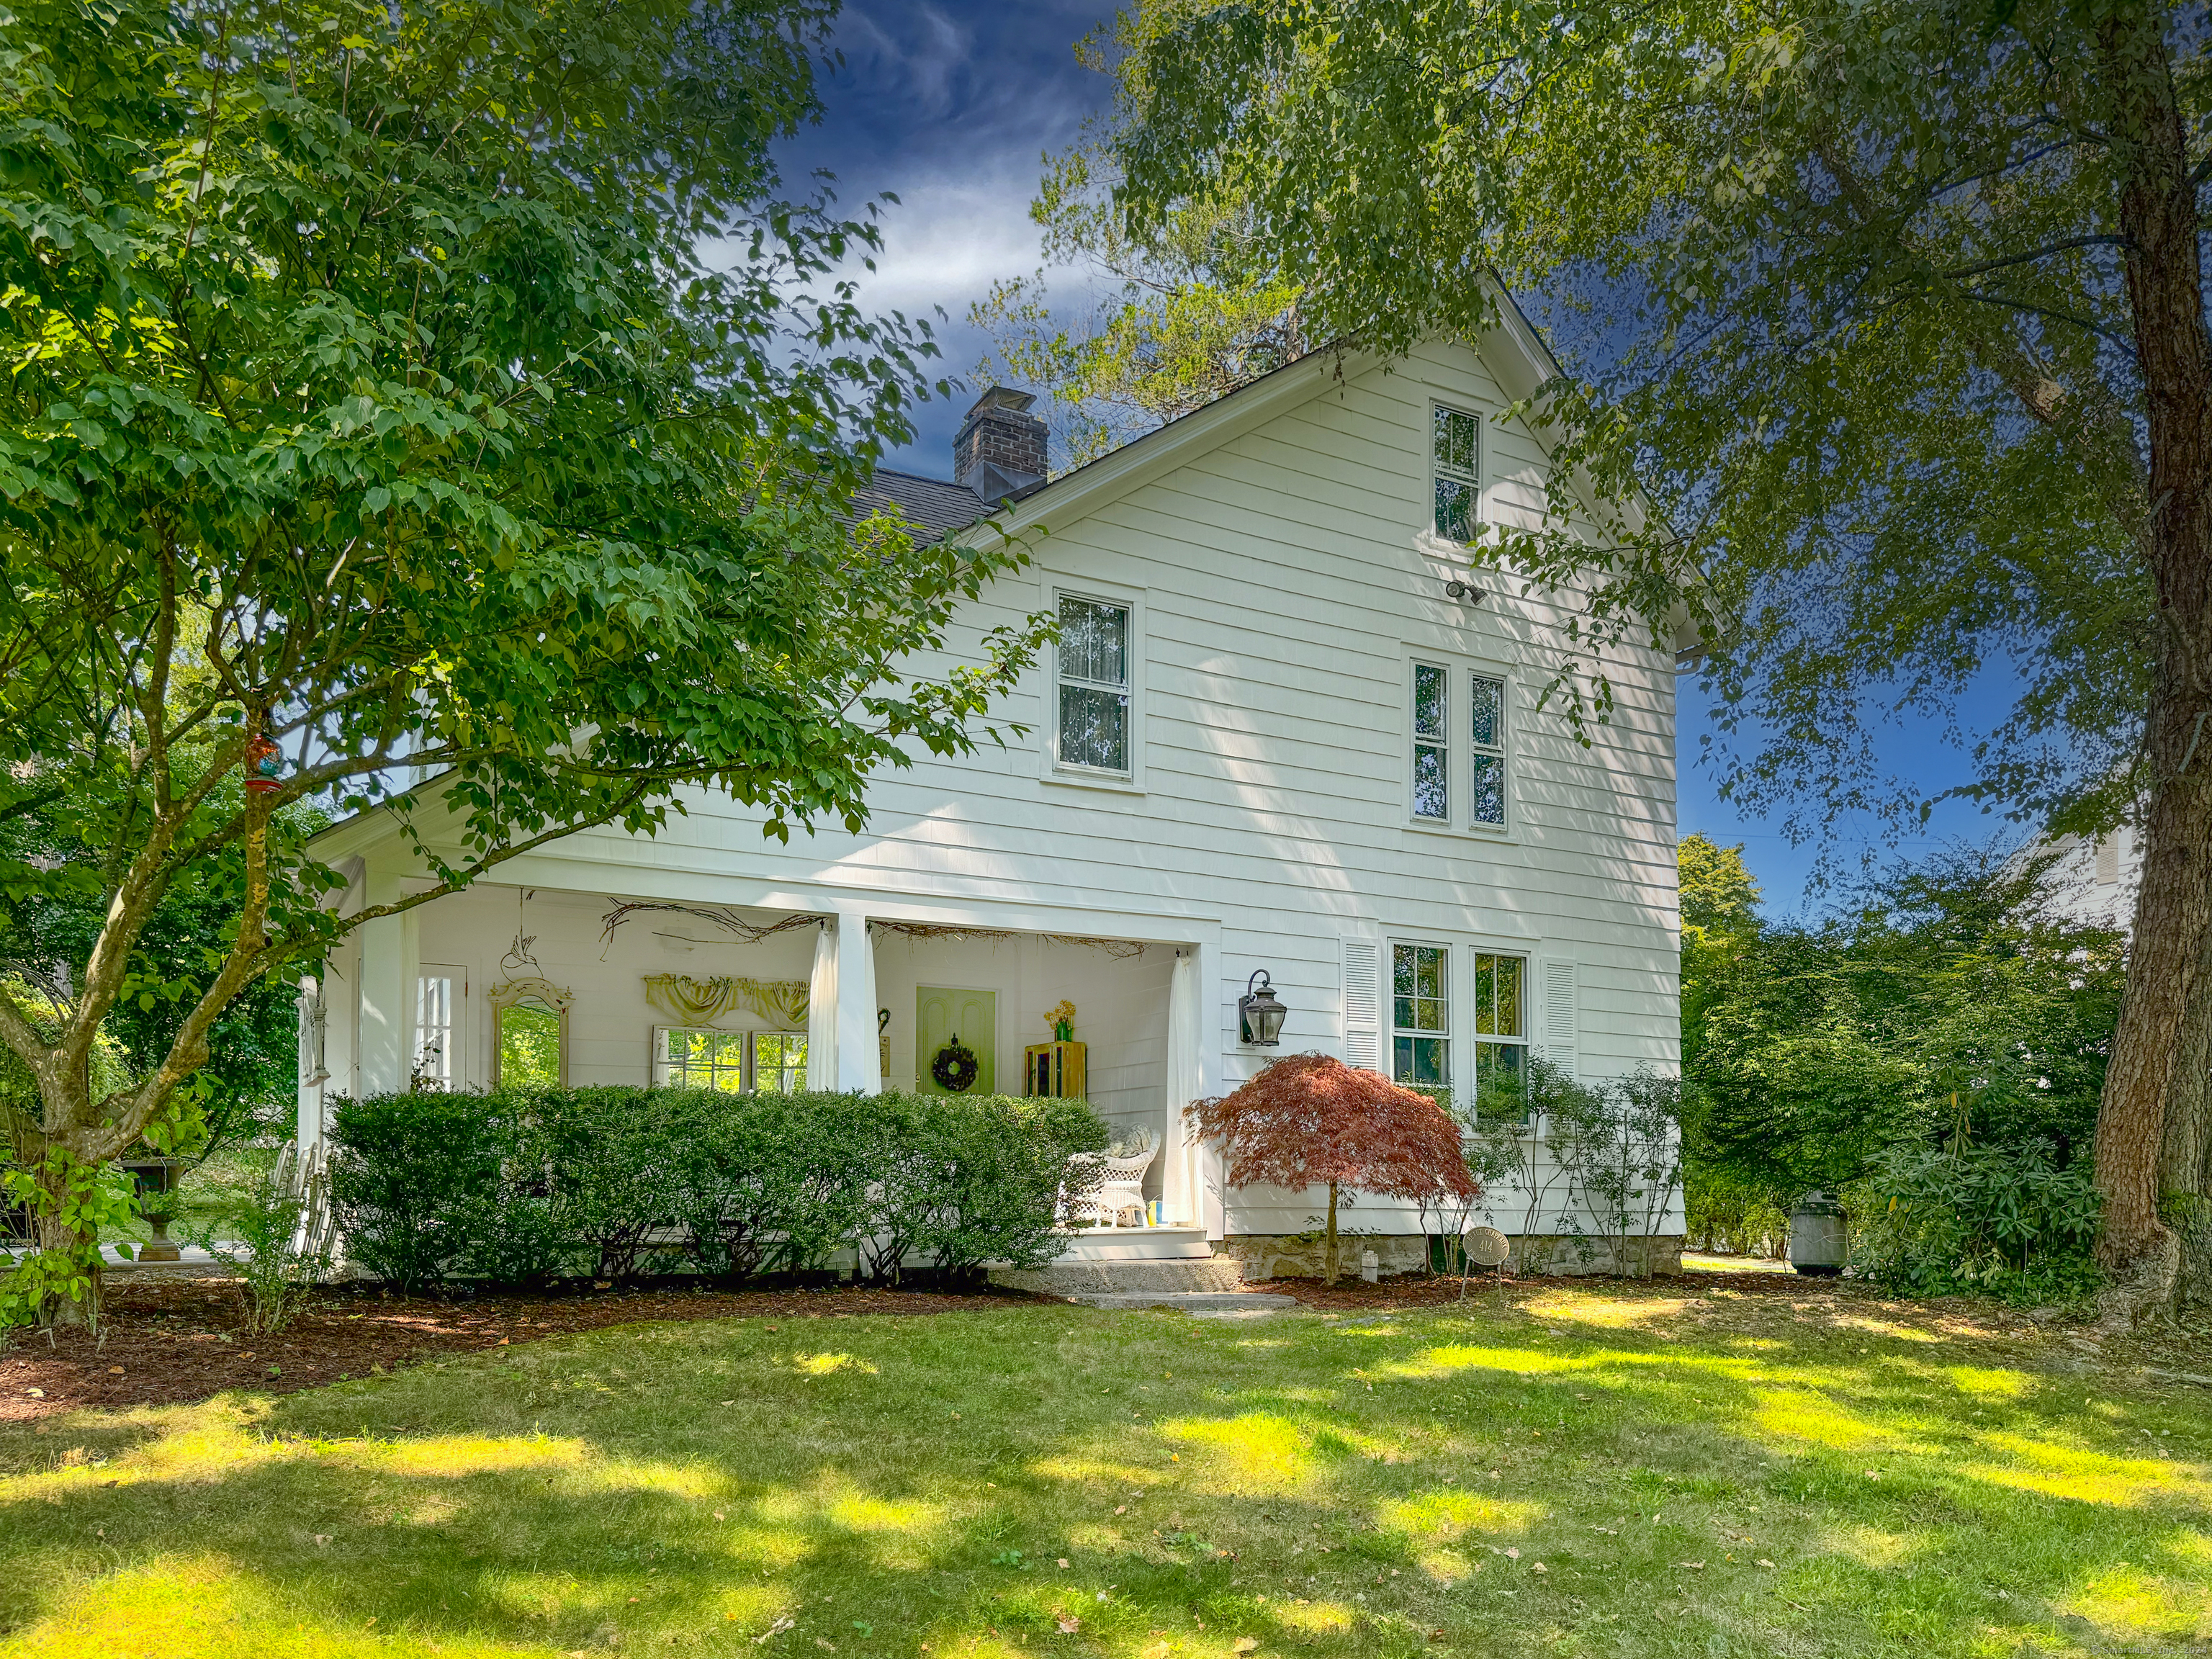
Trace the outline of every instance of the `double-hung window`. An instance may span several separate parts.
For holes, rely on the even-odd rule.
[[[1432,449],[1434,503],[1433,525],[1437,535],[1462,544],[1473,541],[1480,515],[1480,422],[1475,415],[1439,404],[1433,409]]]
[[[1398,1083],[1432,1095],[1449,1096],[1451,1084],[1449,957],[1447,947],[1414,944],[1392,944],[1392,1076]]]
[[[1474,955],[1474,1054],[1477,1110],[1502,1110],[1517,1116],[1524,1108],[1514,1103],[1525,1099],[1528,1030],[1525,957],[1479,951]]]
[[[1450,822],[1449,670],[1439,665],[1417,662],[1413,668],[1413,814],[1417,818],[1441,823]]]
[[[1413,665],[1410,694],[1411,757],[1411,816],[1426,825],[1478,830],[1502,830],[1507,823],[1508,777],[1507,682],[1498,676],[1415,660]]]
[[[1505,684],[1503,679],[1477,672],[1469,676],[1471,719],[1468,789],[1470,822],[1476,826],[1503,827],[1505,822]]]
[[[1060,597],[1058,611],[1056,757],[1059,766],[1124,776],[1131,775],[1130,608],[1124,605],[1072,595]]]

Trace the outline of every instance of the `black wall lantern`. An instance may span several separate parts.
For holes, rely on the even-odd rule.
[[[1256,969],[1248,981],[1247,993],[1239,1001],[1240,1042],[1249,1046],[1277,1046],[1287,1009],[1276,999],[1267,969]]]

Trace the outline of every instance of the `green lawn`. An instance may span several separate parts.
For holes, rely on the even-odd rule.
[[[792,1656],[1607,1655],[1628,1656],[2203,1654],[2212,1625],[2212,1396],[2059,1364],[2065,1344],[1952,1334],[1844,1297],[1818,1312],[1694,1283],[1668,1292],[1561,1288],[1516,1305],[1361,1319],[1300,1315],[1244,1323],[1038,1305],[926,1318],[752,1320],[629,1327],[507,1349],[313,1392],[13,1425],[0,1433],[0,1656],[707,1654]]]

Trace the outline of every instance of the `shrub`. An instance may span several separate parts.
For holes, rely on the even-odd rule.
[[[407,1286],[453,1276],[520,1283],[581,1270],[615,1279],[683,1266],[714,1277],[817,1270],[855,1244],[870,1274],[888,1279],[917,1261],[962,1273],[996,1259],[1031,1266],[1053,1254],[1055,1206],[1068,1155],[1104,1146],[1105,1128],[1085,1103],[985,1097],[810,1094],[742,1096],[708,1091],[609,1088],[386,1097],[341,1107],[333,1125],[333,1190],[355,1255],[368,1271]]]
[[[434,1284],[446,1278],[470,1245],[466,1224],[477,1223],[498,1194],[502,1149],[494,1131],[495,1097],[462,1093],[409,1092],[339,1103],[331,1125],[329,1169],[331,1198],[349,1255],[372,1275],[405,1289]]]
[[[240,1274],[249,1335],[280,1333],[291,1321],[302,1301],[330,1268],[336,1242],[328,1199],[328,1171],[314,1160],[300,1160],[295,1147],[288,1144],[271,1167],[256,1170],[231,1193],[228,1205],[197,1218],[186,1226],[186,1236]]]
[[[2091,1293],[2099,1277],[2091,1255],[2098,1220],[2098,1197],[2085,1164],[2058,1168],[2051,1143],[2038,1139],[2017,1146],[1938,1150],[1917,1146],[1894,1146],[1876,1158],[1872,1173],[1844,1193],[1854,1224],[1852,1261],[1886,1288],[1907,1294],[1986,1293],[2025,1304],[2072,1300]]]

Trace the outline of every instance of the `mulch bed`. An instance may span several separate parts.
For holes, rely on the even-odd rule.
[[[20,1334],[0,1353],[0,1423],[40,1419],[84,1407],[114,1409],[195,1402],[228,1390],[287,1394],[432,1358],[630,1322],[734,1317],[797,1318],[927,1315],[1049,1301],[1022,1292],[822,1286],[731,1291],[685,1286],[569,1290],[452,1300],[391,1296],[372,1288],[329,1291],[279,1337],[246,1338],[236,1282],[204,1269],[143,1269],[108,1278],[103,1335]],[[1870,1317],[1955,1340],[1989,1342],[2029,1363],[2051,1357],[2108,1366],[2181,1365],[2150,1376],[2199,1383],[2212,1327],[2200,1318],[2158,1334],[2100,1342],[2086,1337],[2079,1314],[2056,1319],[1971,1300],[1891,1301],[1868,1285],[1789,1275],[1732,1272],[1635,1280],[1533,1279],[1469,1282],[1467,1298],[1491,1307],[1504,1303],[1549,1320],[1550,1310],[1529,1307],[1574,1286],[1615,1299],[1650,1297],[1680,1304],[1665,1325],[1678,1339],[1711,1334],[1762,1321],[1860,1325]],[[1462,1300],[1458,1279],[1413,1278],[1324,1286],[1313,1280],[1285,1279],[1250,1287],[1291,1294],[1321,1314],[1379,1316],[1443,1308]]]
[[[441,1353],[467,1352],[627,1322],[750,1316],[793,1319],[865,1315],[913,1316],[1005,1307],[1034,1300],[1021,1291],[955,1292],[843,1287],[725,1291],[656,1288],[502,1295],[453,1301],[338,1290],[330,1291],[278,1336],[246,1337],[236,1282],[205,1273],[141,1271],[107,1278],[102,1334],[96,1339],[81,1331],[20,1333],[0,1352],[0,1422],[30,1420],[85,1407],[113,1409],[194,1402],[231,1389],[280,1395],[380,1372]]]

